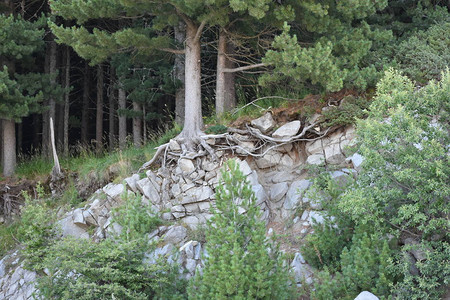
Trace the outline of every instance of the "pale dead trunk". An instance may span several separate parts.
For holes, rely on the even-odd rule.
[[[181,83],[181,86],[177,88],[175,99],[175,122],[181,126],[182,126],[184,122],[185,108],[185,64],[184,55],[180,54],[175,55],[174,69],[175,75],[175,79]],[[174,27],[175,35],[175,40],[180,44],[184,44],[186,36],[186,31],[184,23],[180,22],[177,26]]]
[[[85,64],[84,74],[83,87],[82,109],[81,116],[81,141],[85,146],[88,142],[88,135],[89,113],[89,67],[87,61]]]
[[[200,40],[196,37],[196,33],[199,27],[192,25],[186,27],[185,67],[185,118],[184,127],[181,136],[185,138],[188,143],[192,142],[192,140],[198,137],[201,133],[201,129],[203,125],[201,109],[201,53]]]
[[[52,40],[50,43],[49,71],[52,77],[51,78],[50,83],[53,88],[56,84],[57,64],[57,43]],[[49,110],[48,119],[52,118],[54,121],[56,118],[56,101],[54,97],[55,96],[53,96],[49,98]],[[50,158],[51,151],[51,147],[49,139],[47,142],[45,155]],[[49,122],[47,122],[47,127],[46,129],[48,133],[50,129],[49,125]]]
[[[16,163],[16,145],[15,126],[15,122],[12,120],[1,119],[2,127],[1,125],[2,149],[2,156],[3,176],[7,177],[13,175],[15,171]]]
[[[116,90],[114,86],[115,78],[115,72],[114,68],[110,65],[110,71],[109,78],[110,76],[109,87],[109,140],[109,146],[111,151],[115,148],[116,138],[115,139],[116,131],[116,122],[115,124],[116,119],[115,117],[116,113],[115,104],[116,100],[116,96],[115,92]]]
[[[103,100],[103,69],[101,65],[100,64],[97,68],[97,96],[96,119],[96,151],[100,153],[103,147]]]
[[[65,84],[64,84],[66,91],[64,97],[64,116],[63,133],[64,131],[63,140],[63,150],[64,156],[68,156],[69,152],[69,124],[70,102],[70,97],[69,99],[70,93],[69,89],[70,87],[70,50],[69,46],[66,46],[65,57],[66,58],[65,63]]]
[[[126,146],[127,131],[127,127],[126,116],[121,114],[120,113],[118,117],[119,121],[119,138],[118,136],[119,144],[119,148],[123,150]],[[118,92],[118,110],[122,110],[126,109],[126,93],[123,87],[119,87]]]
[[[142,107],[141,103],[133,102],[133,111],[135,115],[135,117],[133,117],[133,140],[134,146],[138,148],[141,147],[142,143],[142,121],[141,117],[142,111]]]
[[[216,100],[215,104],[216,110],[216,114],[219,118],[224,113],[234,108],[236,104],[235,97],[234,81],[235,77],[234,73],[225,73],[224,69],[233,67],[233,62],[227,58],[228,51],[233,49],[227,41],[227,37],[225,32],[222,29],[219,34],[218,48],[217,67],[216,90]]]

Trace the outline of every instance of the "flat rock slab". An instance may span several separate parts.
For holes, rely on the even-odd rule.
[[[277,138],[285,139],[290,138],[296,135],[300,129],[301,125],[301,121],[297,120],[288,123],[282,126],[275,131],[272,135],[272,137]]]
[[[251,121],[251,125],[255,127],[261,131],[262,133],[266,133],[272,129],[273,129],[276,124],[272,117],[272,114],[268,112],[269,113],[267,113],[261,117]]]

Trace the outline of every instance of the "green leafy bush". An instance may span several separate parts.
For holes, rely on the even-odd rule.
[[[357,119],[361,119],[367,116],[367,110],[369,106],[370,101],[362,97],[347,96],[342,99],[343,103],[337,107],[331,107],[327,110],[323,111],[322,117],[325,121],[323,125],[329,127],[337,125],[355,124]]]
[[[239,169],[239,165],[231,159],[227,164],[228,170],[222,171],[222,182],[218,187],[216,197],[216,209],[207,229],[206,235],[207,241],[206,248],[208,253],[203,274],[197,274],[189,289],[189,299],[291,299],[292,296],[287,266],[283,261],[283,257],[275,245],[268,240],[265,235],[265,223],[261,221],[259,208],[255,204],[255,196],[245,177]]]
[[[398,61],[400,69],[413,79],[420,82],[426,82],[432,79],[438,79],[442,71],[450,65],[450,54],[448,49],[450,49],[450,22],[447,21],[430,27],[427,31],[420,31],[414,34],[406,40],[399,44],[396,50],[395,59]]]
[[[19,240],[24,245],[23,252],[27,262],[27,266],[33,268],[37,267],[38,269],[43,258],[48,254],[49,248],[52,245],[58,234],[58,228],[52,221],[56,219],[56,214],[45,201],[42,187],[38,184],[37,189],[38,199],[32,199],[28,194],[24,194],[26,200],[25,205],[21,213],[21,219],[18,231]]]
[[[49,250],[43,264],[50,274],[39,279],[38,286],[40,296],[47,299],[147,299],[155,297],[159,299],[175,299],[183,294],[177,290],[183,290],[182,281],[177,278],[178,270],[161,260],[156,264],[143,264],[144,254],[150,248],[140,241],[119,242],[108,239],[97,243],[87,240],[67,238],[53,245]]]
[[[357,224],[370,224],[383,232],[393,234],[405,243],[395,256],[399,258],[396,263],[403,278],[394,287],[394,292],[410,299],[423,299],[424,294],[439,296],[448,282],[448,259],[441,252],[448,252],[450,238],[448,218],[450,208],[448,196],[450,192],[449,180],[450,174],[449,154],[450,137],[448,133],[450,129],[448,121],[450,109],[450,74],[448,70],[442,74],[441,82],[432,82],[417,91],[411,80],[390,69],[378,85],[376,97],[370,108],[369,119],[358,121],[358,132],[360,143],[360,153],[365,157],[363,172],[359,175],[357,186],[346,191],[339,203],[339,208],[345,213],[349,214]],[[407,238],[415,240],[419,248],[426,249],[427,260],[413,263],[418,270],[415,275],[411,274],[410,269],[403,267],[411,264],[411,259],[408,253],[410,246],[405,242]]]
[[[96,242],[86,239],[77,239],[70,237],[59,239],[55,232],[55,225],[48,222],[55,218],[50,218],[44,205],[33,202],[27,203],[22,216],[21,233],[25,247],[24,252],[29,263],[28,267],[37,271],[46,270],[48,276],[44,275],[38,279],[38,297],[45,299],[135,299],[185,299],[186,281],[179,278],[179,271],[177,267],[168,263],[165,258],[161,258],[154,264],[145,264],[145,254],[154,250],[156,246],[148,242],[145,235],[162,222],[141,199],[135,195],[128,195],[123,205],[114,210],[113,221],[122,226],[122,232],[112,238]]]
[[[153,212],[150,206],[142,203],[141,197],[132,193],[122,195],[125,203],[113,210],[113,222],[115,222],[123,228],[120,234],[120,238],[126,241],[131,241],[140,239],[147,233],[152,231],[162,224],[162,219]]]
[[[389,267],[392,263],[391,253],[387,241],[382,239],[379,235],[370,235],[364,233],[362,234],[354,235],[350,248],[346,248],[342,251],[340,263],[342,271],[337,273],[332,276],[328,268],[321,272],[318,277],[319,281],[314,284],[315,289],[312,295],[312,299],[354,299],[363,290],[374,292],[378,296],[388,296],[393,282],[393,278],[389,269]]]

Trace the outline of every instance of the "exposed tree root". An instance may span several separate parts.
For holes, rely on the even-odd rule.
[[[189,139],[183,136],[178,136],[171,141],[156,148],[157,150],[153,158],[142,166],[139,170],[139,172],[149,168],[157,162],[164,168],[169,161],[178,161],[183,158],[194,160],[199,157],[208,156],[214,161],[218,161],[216,151],[222,151],[242,154],[257,158],[262,157],[271,151],[292,143],[306,141],[314,141],[322,138],[335,128],[328,128],[322,131],[314,130],[320,123],[314,123],[304,127],[300,133],[294,136],[287,138],[276,138],[264,134],[259,130],[246,125],[246,129],[228,128],[227,133],[217,134],[206,134],[200,133],[195,137]],[[242,146],[242,142],[251,142],[256,145],[251,151]],[[171,149],[171,143],[177,145],[176,149]]]

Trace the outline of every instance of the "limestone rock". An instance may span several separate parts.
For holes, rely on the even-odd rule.
[[[169,142],[169,149],[174,152],[180,152],[181,150],[181,146],[173,139],[172,138]]]
[[[193,160],[187,159],[181,159],[178,161],[178,165],[181,170],[184,174],[189,174],[195,171],[196,168],[195,167],[192,161]]]
[[[294,274],[295,281],[298,283],[303,281],[304,280],[305,280],[313,275],[311,268],[308,264],[306,264],[301,254],[300,253],[296,253],[294,259],[291,264],[291,269],[293,270]]]
[[[309,187],[312,183],[308,180],[301,180],[297,181],[294,181],[289,188],[288,192],[287,193],[283,208],[288,210],[293,209],[297,206],[304,193]]]
[[[89,234],[88,233],[84,228],[85,226],[82,227],[75,224],[74,223],[71,215],[69,215],[62,219],[58,221],[58,222],[61,227],[63,237],[70,236],[72,236],[76,238],[83,238],[87,239],[89,238]]]
[[[185,239],[187,235],[187,229],[183,226],[171,226],[167,232],[164,237],[164,241],[167,243],[178,244],[185,240]]]
[[[354,168],[359,172],[361,170],[361,166],[363,162],[364,158],[360,154],[356,153],[354,153],[354,154],[346,159],[347,162],[351,162]]]
[[[189,216],[182,219],[182,220],[189,228],[193,230],[197,229],[198,226],[200,222],[198,218],[194,216]]]
[[[125,190],[125,188],[123,184],[114,184],[110,183],[103,188],[104,193],[110,198],[112,199],[116,199],[121,196],[121,195]]]
[[[260,130],[264,134],[271,130],[276,124],[277,123],[273,120],[272,115],[270,112],[265,113],[262,117],[255,119],[251,121],[251,125],[255,127]]]
[[[284,125],[277,129],[271,136],[275,138],[286,139],[290,138],[296,135],[300,129],[301,125],[301,123],[299,120],[295,120]]]
[[[272,187],[270,191],[270,197],[273,202],[277,202],[281,200],[287,192],[288,190],[288,185],[286,182],[282,182],[274,185]]]
[[[342,163],[345,159],[345,157],[341,150],[339,143],[333,143],[324,147],[325,157],[327,163],[332,164],[338,164]]]
[[[81,225],[86,225],[86,222],[84,218],[82,209],[80,208],[78,208],[74,210],[72,214],[73,222],[74,224]]]
[[[270,152],[263,156],[263,157],[256,159],[256,163],[258,167],[258,168],[263,169],[275,166],[279,164],[281,160],[282,154],[281,154],[278,152],[274,151],[270,151]]]
[[[379,300],[379,298],[373,294],[367,291],[364,291],[360,293],[354,300]]]
[[[160,195],[159,193],[152,182],[151,182],[149,178],[144,178],[136,182],[137,189],[148,199],[153,203],[155,204],[160,202]]]
[[[236,158],[236,162],[239,164],[239,168],[241,172],[242,172],[244,176],[247,176],[251,174],[252,172],[252,170],[247,162],[248,161],[237,159]]]
[[[130,177],[128,177],[124,179],[124,180],[128,186],[131,190],[132,191],[136,193],[137,191],[136,183],[140,178],[138,174],[134,174]]]
[[[320,165],[324,163],[325,159],[325,158],[323,154],[314,154],[307,157],[306,163],[309,165]]]

